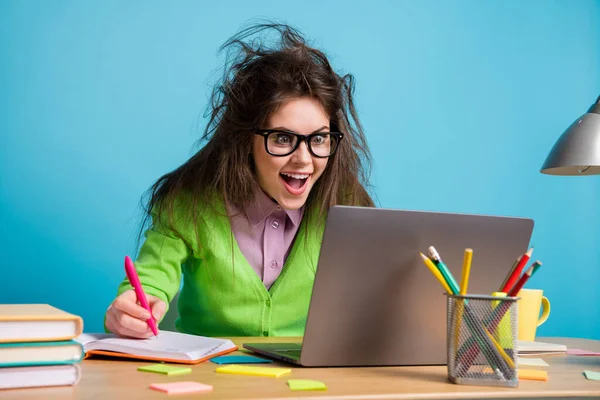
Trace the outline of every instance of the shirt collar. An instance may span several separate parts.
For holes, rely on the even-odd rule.
[[[261,188],[257,188],[254,199],[245,209],[249,221],[252,225],[256,225],[264,221],[269,216],[274,213],[284,211],[287,215],[292,223],[297,227],[300,223],[303,215],[304,206],[296,210],[287,210],[280,206],[268,196],[264,192]]]

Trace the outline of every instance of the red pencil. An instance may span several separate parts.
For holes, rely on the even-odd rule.
[[[533,251],[533,246],[521,257],[521,259],[515,268],[506,282],[501,289],[500,292],[507,293],[512,292],[511,288],[512,288],[519,279],[522,271],[525,266],[529,260],[531,256]]]
[[[513,263],[511,267],[504,280],[500,286],[498,291],[501,292],[502,292],[502,290],[514,272],[516,268],[522,257],[521,254]]]
[[[519,292],[532,275],[541,267],[541,262],[535,261],[531,266],[521,277],[517,283],[513,287],[508,295],[509,297],[513,297],[517,296]]]

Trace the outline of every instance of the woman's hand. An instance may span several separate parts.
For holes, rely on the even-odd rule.
[[[153,334],[147,322],[150,317],[150,313],[137,303],[137,298],[134,290],[128,290],[117,297],[110,306],[107,311],[105,324],[107,329],[111,332],[123,337],[140,338],[147,338],[154,335]],[[147,295],[146,296],[157,324],[163,316],[166,310],[166,303],[155,296]]]

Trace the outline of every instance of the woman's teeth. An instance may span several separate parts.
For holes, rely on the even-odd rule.
[[[301,179],[299,180],[306,179],[310,176],[307,174],[295,174],[281,173],[281,175],[283,175],[296,179]]]

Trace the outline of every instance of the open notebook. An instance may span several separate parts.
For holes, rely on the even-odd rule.
[[[158,336],[145,339],[131,339],[121,338],[111,334],[83,334],[74,339],[82,344],[85,352],[85,359],[95,355],[101,355],[126,358],[130,358],[161,361],[179,363],[194,364],[237,350],[237,346],[231,341],[227,339],[205,337],[168,331],[160,331]]]

